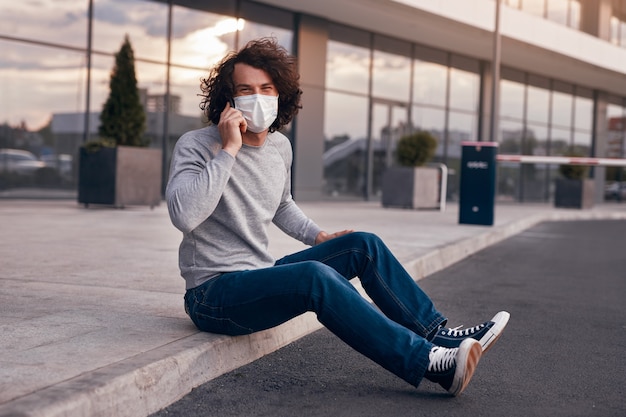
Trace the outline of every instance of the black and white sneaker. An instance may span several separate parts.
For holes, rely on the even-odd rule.
[[[489,321],[470,328],[461,329],[462,326],[454,328],[442,328],[438,330],[431,342],[435,345],[450,348],[459,347],[462,341],[469,338],[477,340],[482,347],[483,354],[489,349],[501,335],[509,320],[510,314],[505,311],[500,311]]]
[[[479,342],[472,338],[468,338],[461,342],[459,348],[447,348],[438,346],[434,346],[429,353],[429,364],[424,377],[429,380],[439,384],[451,394],[455,396],[459,395],[467,386],[474,373],[482,354],[482,349]]]

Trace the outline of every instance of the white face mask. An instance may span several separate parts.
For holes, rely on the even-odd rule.
[[[234,97],[235,108],[240,111],[247,123],[247,129],[252,132],[259,133],[264,131],[269,128],[276,119],[278,114],[278,96],[273,96],[254,94]]]

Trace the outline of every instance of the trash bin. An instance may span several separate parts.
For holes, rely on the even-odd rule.
[[[462,142],[461,174],[460,179],[459,224],[494,225],[494,213],[496,182],[496,158],[498,142]]]

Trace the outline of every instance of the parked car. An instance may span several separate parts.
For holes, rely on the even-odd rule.
[[[4,148],[0,150],[0,172],[20,175],[23,176],[30,176],[34,175],[36,171],[46,166],[44,162],[38,160],[34,154],[25,150]]]
[[[605,199],[608,200],[620,200],[618,201],[626,200],[626,182],[614,182],[607,185],[605,189]]]
[[[72,175],[73,167],[72,169],[73,160],[72,155],[66,154],[60,154],[58,155],[51,154],[47,155],[43,155],[41,159],[45,164],[45,166],[55,169],[63,179],[71,179]]]

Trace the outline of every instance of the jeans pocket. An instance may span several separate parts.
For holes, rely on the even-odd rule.
[[[204,313],[196,311],[191,317],[193,322],[200,330],[208,332],[233,336],[245,335],[253,333],[254,329],[247,328],[239,325],[228,318],[220,318],[204,314]]]

